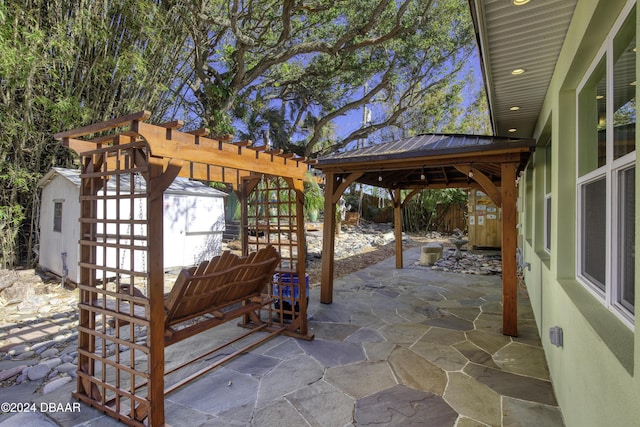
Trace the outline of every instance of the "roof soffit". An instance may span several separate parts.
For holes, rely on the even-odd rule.
[[[519,137],[532,137],[556,64],[561,49],[578,0],[538,0],[532,1],[523,6],[514,6],[511,1],[501,0],[469,0],[478,40],[494,130],[497,135],[513,135]],[[527,71],[521,75],[512,75],[511,71],[517,68],[522,68]],[[516,106],[520,107],[516,112],[510,109]],[[515,132],[508,131],[515,128]]]

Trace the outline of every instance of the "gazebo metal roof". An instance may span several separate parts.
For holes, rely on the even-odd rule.
[[[501,177],[501,163],[514,162],[518,164],[518,171],[523,169],[535,145],[535,141],[531,139],[457,134],[425,134],[349,151],[336,153],[320,158],[315,166],[325,172],[342,173],[363,172],[355,181],[384,188],[414,189],[427,188],[474,187],[479,184],[469,177],[469,172],[486,176],[489,182],[499,184]]]

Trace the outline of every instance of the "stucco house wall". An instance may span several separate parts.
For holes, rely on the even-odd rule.
[[[578,263],[579,253],[578,158],[577,152],[579,133],[577,99],[581,83],[592,72],[594,63],[611,34],[634,7],[635,2],[623,0],[580,0],[577,6],[540,115],[534,136],[539,144],[519,186],[522,224],[521,237],[525,262],[530,263],[530,270],[525,270],[525,280],[544,347],[556,394],[567,426],[640,426],[640,329],[636,314],[631,320],[623,318],[600,300],[579,278]],[[545,145],[550,141],[551,197],[550,246],[545,243],[546,216],[545,211]],[[563,346],[551,344],[550,329],[555,326],[563,329]],[[634,277],[636,307],[640,303],[639,291],[640,275],[636,267]],[[639,177],[635,174],[635,212],[638,213]],[[640,240],[639,222],[635,215],[635,248]],[[636,12],[635,23],[636,35],[640,24]],[[635,143],[638,148],[638,135],[636,122]],[[612,260],[607,268],[616,268]]]

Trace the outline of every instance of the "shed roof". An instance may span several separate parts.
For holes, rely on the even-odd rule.
[[[222,191],[210,187],[201,182],[180,177],[177,177],[163,194],[175,194],[194,195],[206,197],[225,197],[228,195]],[[41,179],[38,183],[38,187],[44,187],[53,179],[57,176],[61,176],[69,181],[78,188],[81,184],[80,171],[72,169],[57,167],[53,167]],[[136,184],[141,191],[147,187],[145,181],[141,179]],[[126,175],[121,175],[121,184],[128,188],[128,179]],[[112,177],[108,184],[108,189],[114,189],[115,183]]]

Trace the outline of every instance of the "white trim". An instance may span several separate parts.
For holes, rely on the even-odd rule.
[[[584,267],[582,255],[582,251],[584,244],[582,232],[582,220],[583,190],[585,186],[589,184],[604,178],[606,183],[606,176],[603,174],[597,174],[589,179],[577,184],[576,188],[578,204],[577,209],[577,221],[578,227],[576,236],[577,236],[576,258],[578,264],[576,274],[579,282],[586,286],[589,289],[605,303],[607,298],[606,291],[608,283],[609,271],[609,265],[607,261],[609,257],[610,231],[608,225],[605,234],[605,239],[606,243],[605,250],[605,276],[604,291],[595,283],[582,273]]]
[[[612,270],[611,281],[619,285],[615,286],[611,286],[611,296],[610,303],[615,310],[633,327],[634,313],[631,312],[619,302],[621,291],[620,286],[621,272],[617,266]],[[613,170],[615,173],[612,172],[612,192],[620,196],[620,190],[619,173],[636,167],[635,160],[635,152],[633,152],[633,161]],[[619,249],[619,241],[616,236],[610,240],[612,241],[612,254],[611,259],[615,261],[617,265],[620,260]],[[620,210],[617,210],[615,216],[611,217],[612,229],[619,230]],[[617,198],[617,205],[619,206],[621,199]]]
[[[626,325],[633,330],[635,326],[634,321],[635,315],[618,302],[620,294],[620,276],[618,260],[620,258],[618,232],[620,225],[619,220],[620,186],[618,173],[636,165],[636,150],[614,160],[614,74],[615,60],[613,51],[614,41],[635,5],[636,0],[630,0],[625,7],[608,34],[593,61],[582,78],[577,88],[575,97],[576,115],[576,139],[575,144],[576,160],[576,212],[577,216],[576,227],[576,279],[600,302]],[[580,163],[581,119],[580,100],[581,94],[588,82],[593,78],[594,72],[604,59],[605,63],[606,109],[606,157],[605,164],[580,176],[581,167]],[[605,262],[604,291],[583,273],[585,266],[583,256],[584,237],[582,233],[584,217],[583,205],[584,201],[583,193],[585,186],[600,179],[604,179],[606,184],[605,203],[606,214],[605,247]]]
[[[546,253],[551,254],[551,240],[552,233],[551,226],[553,221],[551,211],[553,202],[551,182],[547,184],[547,176],[552,176],[552,165],[547,156],[550,156],[552,148],[552,140],[550,137],[544,147],[544,159],[543,194],[543,221],[544,225],[543,230],[544,233],[543,238],[543,248]],[[547,193],[547,185],[549,185],[549,190]]]

